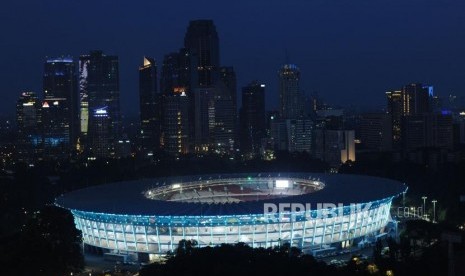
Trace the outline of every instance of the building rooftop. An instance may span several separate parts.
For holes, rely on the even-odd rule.
[[[59,206],[67,209],[99,213],[126,215],[163,216],[212,216],[235,215],[263,214],[265,203],[279,204],[284,203],[291,203],[310,204],[312,209],[317,208],[317,204],[329,203],[346,205],[369,202],[392,198],[400,195],[408,189],[405,184],[393,180],[369,176],[336,174],[302,173],[250,173],[248,174],[221,174],[186,176],[146,179],[106,184],[73,191],[58,197],[54,203]],[[324,183],[325,188],[309,193],[266,198],[260,197],[255,200],[227,202],[210,204],[185,201],[170,201],[147,198],[147,191],[163,187],[170,187],[200,181],[213,182],[217,179],[242,178],[250,181],[267,179],[271,180],[293,178],[318,180]]]

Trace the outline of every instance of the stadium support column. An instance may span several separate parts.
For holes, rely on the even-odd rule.
[[[210,242],[212,246],[214,244],[213,235],[213,225],[211,225],[210,228]]]
[[[136,230],[137,226],[132,225],[132,230],[133,230],[132,232],[134,240],[135,248],[137,251],[137,246],[138,244],[136,236]]]
[[[290,240],[290,244],[291,248],[293,246],[294,234],[295,218],[295,214],[291,214],[291,231]]]
[[[112,229],[114,236],[115,247],[118,252],[119,252],[119,247],[116,233],[115,228],[115,227],[114,223],[111,223],[112,227]]]
[[[330,243],[333,243],[334,230],[336,222],[336,219],[338,216],[336,218],[334,217],[332,218],[333,220],[332,230],[331,235],[331,239]]]
[[[107,223],[103,223],[103,228],[104,230],[107,243],[108,248],[109,246],[109,241],[108,236]]]
[[[200,247],[200,243],[199,230],[199,226],[197,223],[197,241],[198,247]]]
[[[315,239],[317,226],[317,222],[315,222],[314,225],[313,230],[312,245],[315,245]]]
[[[149,251],[149,246],[148,242],[147,227],[149,226],[143,226],[145,238],[145,242],[147,250],[148,253]]]
[[[169,229],[170,241],[170,250],[173,251],[173,244],[172,229],[171,224],[168,224]]]
[[[125,247],[125,250],[128,250],[127,242],[126,237],[125,225],[121,225],[121,227],[123,238],[124,243]]]
[[[343,213],[341,214],[343,214],[341,223],[339,224],[341,225],[340,228],[339,237],[339,241],[342,241],[342,235],[344,223],[344,209],[348,207],[343,207],[342,211]],[[350,211],[349,213],[349,218],[350,216]]]
[[[255,235],[256,225],[254,224],[252,225],[253,229],[252,227],[253,232],[252,235],[253,233],[252,238],[252,247],[255,248]]]
[[[227,235],[229,227],[228,226],[226,218],[224,221],[225,232],[224,230],[225,236],[225,243],[227,243],[228,239],[228,235]]]
[[[156,232],[158,245],[158,249],[159,253],[162,253],[161,248],[161,244],[159,232],[159,228],[157,224],[156,227]]]
[[[241,227],[239,223],[238,228],[238,242],[240,242],[241,234]]]
[[[306,230],[306,226],[307,222],[305,218],[304,218],[302,230],[302,234],[301,249],[305,248],[304,247],[304,243]]]
[[[323,234],[322,232],[321,244],[325,243],[326,232],[327,226],[327,218],[325,218],[324,221]]]
[[[269,242],[268,229],[268,225],[270,224],[266,223],[266,233],[265,246],[266,248],[270,247],[268,246]],[[271,244],[270,245],[271,247]]]

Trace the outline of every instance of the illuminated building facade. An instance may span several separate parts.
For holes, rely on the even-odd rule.
[[[89,157],[96,158],[105,158],[109,157],[112,153],[113,149],[113,139],[111,132],[111,120],[108,113],[107,107],[103,107],[92,110],[91,119],[92,123],[89,130],[93,134],[87,138],[89,139],[88,143],[88,153]]]
[[[78,103],[79,99],[78,92],[78,86],[76,68],[76,64],[71,57],[60,57],[58,58],[50,58],[46,60],[44,64],[43,83],[44,102],[43,105],[43,116],[42,120],[44,131],[44,157],[49,158],[65,158],[70,154],[72,149],[76,142],[78,130],[79,118]]]
[[[402,133],[405,132],[403,125],[404,117],[426,114],[432,112],[431,101],[434,95],[434,91],[432,86],[424,85],[417,83],[413,83],[404,86],[401,90],[390,91],[386,92],[387,102],[387,113],[391,115],[392,123],[392,137],[394,149],[405,149],[405,142],[402,141]]]
[[[162,110],[162,147],[166,152],[175,157],[190,152],[193,143],[192,138],[194,133],[191,116],[195,115],[192,102],[193,97],[190,88],[190,68],[189,64],[190,60],[189,54],[186,49],[182,49],[178,52],[175,52],[165,55],[163,62],[160,83]]]
[[[279,92],[280,114],[282,119],[293,119],[305,116],[304,107],[305,101],[300,89],[300,69],[296,65],[292,64],[285,64],[279,71]]]
[[[142,152],[146,155],[151,155],[160,149],[161,129],[161,117],[162,113],[161,108],[161,98],[157,88],[158,87],[157,80],[157,66],[154,59],[148,57],[144,57],[144,63],[139,69],[139,87],[140,109],[140,144]]]
[[[66,159],[70,153],[70,123],[65,115],[67,110],[67,99],[63,98],[49,98],[43,100],[41,111],[42,111],[42,126],[43,148],[43,154],[44,158],[51,158]]]
[[[198,241],[199,247],[241,242],[253,247],[263,247],[278,246],[287,242],[302,249],[306,252],[317,252],[325,248],[341,248],[361,242],[374,242],[377,238],[386,234],[385,227],[390,220],[390,209],[392,200],[407,190],[404,184],[391,180],[365,176],[298,173],[269,173],[265,174],[201,175],[186,177],[165,178],[122,182],[97,186],[72,192],[56,199],[56,205],[70,209],[75,219],[76,227],[82,231],[84,242],[89,245],[101,248],[108,252],[120,254],[144,254],[150,257],[175,250],[179,241],[185,239]]]
[[[81,55],[79,61],[79,83],[80,93],[81,131],[82,137],[87,140],[87,146],[90,141],[100,138],[92,138],[93,131],[99,129],[99,126],[94,124],[99,124],[100,120],[93,121],[96,116],[92,112],[105,107],[107,119],[110,123],[110,127],[108,131],[109,137],[103,139],[111,143],[105,148],[113,148],[114,141],[120,137],[121,126],[120,103],[119,78],[119,64],[118,57],[106,55],[101,51],[92,51],[87,55]]]
[[[331,166],[338,167],[339,165],[348,161],[356,161],[355,148],[355,132],[352,130],[334,130],[318,129],[314,131],[315,137],[314,139],[315,143],[314,156],[326,162]]]
[[[289,152],[303,152],[312,153],[312,145],[313,139],[312,141],[313,131],[313,123],[309,118],[305,118],[295,119],[289,119],[285,120],[286,125],[287,139],[288,139],[287,146]]]
[[[37,158],[41,152],[42,147],[41,116],[41,103],[35,92],[22,92],[16,104],[16,119],[18,135],[17,149],[18,159],[28,161]]]
[[[164,99],[164,120],[163,124],[164,134],[164,147],[165,151],[173,156],[178,157],[189,152],[189,97],[185,92],[183,87],[176,87],[170,95],[166,95]]]

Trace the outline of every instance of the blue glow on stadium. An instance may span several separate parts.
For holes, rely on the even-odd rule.
[[[81,230],[86,244],[105,249],[109,252],[121,254],[147,254],[152,257],[174,250],[181,239],[192,239],[197,241],[199,246],[211,246],[227,243],[243,242],[254,247],[270,247],[287,242],[308,252],[325,248],[341,248],[357,243],[375,239],[385,234],[385,227],[390,220],[390,209],[392,200],[406,191],[406,185],[396,181],[374,177],[352,175],[301,173],[263,173],[259,174],[233,174],[190,176],[150,179],[114,183],[77,190],[56,198],[56,205],[70,210],[74,216],[77,229]],[[311,206],[310,210],[294,211],[290,210],[279,213],[265,213],[264,208],[265,204],[299,204]],[[332,203],[338,206],[327,215],[323,216],[329,209],[315,208],[322,203]]]

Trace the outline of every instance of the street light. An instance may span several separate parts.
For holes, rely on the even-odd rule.
[[[435,208],[437,202],[438,201],[434,199],[433,201],[432,199],[433,207],[433,223],[437,222],[436,221]]]
[[[425,212],[426,214],[425,209],[426,211],[425,206],[425,202],[427,198],[426,196],[422,196],[421,198],[423,199],[423,218],[425,218]]]

